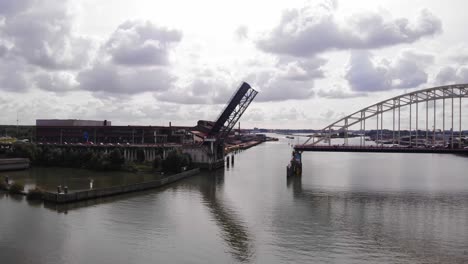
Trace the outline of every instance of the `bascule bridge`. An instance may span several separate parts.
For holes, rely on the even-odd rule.
[[[194,163],[201,168],[212,169],[218,168],[224,166],[224,142],[227,137],[257,94],[258,92],[251,87],[248,83],[243,82],[240,86],[234,93],[223,110],[214,122],[208,121],[199,121],[196,130],[201,133],[202,140],[198,146],[188,147],[184,147],[184,152],[190,155]]]

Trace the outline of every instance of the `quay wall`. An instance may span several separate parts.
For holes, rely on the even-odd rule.
[[[152,181],[139,183],[128,185],[111,187],[107,188],[94,189],[81,191],[71,192],[67,194],[61,194],[49,192],[45,192],[43,196],[43,200],[45,201],[57,203],[68,203],[85,200],[92,199],[114,195],[145,190],[155,188],[172,183],[185,178],[195,175],[199,173],[199,169],[197,168],[192,170],[169,176],[168,177]]]
[[[0,171],[19,170],[21,170],[29,168],[30,164],[30,163],[29,159],[25,158],[13,158],[9,159],[0,159]]]

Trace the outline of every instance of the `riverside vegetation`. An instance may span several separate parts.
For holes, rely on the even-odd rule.
[[[137,150],[137,160],[134,162],[125,161],[122,149],[116,148],[108,153],[98,152],[94,152],[90,150],[85,150],[63,149],[52,146],[43,146],[39,147],[34,144],[17,143],[13,145],[13,148],[8,150],[2,149],[3,153],[0,153],[0,156],[20,158],[29,158],[32,164],[38,166],[51,166],[60,167],[83,168],[93,170],[119,170],[136,172],[140,171],[151,172],[160,171],[158,172],[176,173],[181,172],[185,168],[192,168],[192,161],[189,155],[176,150],[170,151],[167,155],[166,159],[161,159],[163,149],[153,162],[145,162],[145,155],[143,150]]]
[[[14,144],[12,149],[7,150],[3,149],[0,150],[0,157],[17,158],[28,158],[34,166],[46,166],[80,168],[102,171],[107,170],[119,170],[135,172],[163,172],[169,174],[173,174],[178,173],[184,170],[193,168],[191,157],[176,150],[170,151],[167,155],[166,160],[161,158],[162,152],[151,162],[145,162],[145,154],[141,149],[137,153],[137,160],[134,162],[126,162],[122,154],[123,150],[116,148],[108,153],[98,152],[94,152],[90,150],[83,150],[61,149],[53,146],[39,147],[33,144],[28,144],[21,143]],[[0,181],[0,190],[7,191],[12,194],[24,194],[25,187],[22,183],[16,182],[8,186],[2,181]],[[29,190],[26,194],[28,200],[38,200],[42,199],[44,190],[39,187]]]

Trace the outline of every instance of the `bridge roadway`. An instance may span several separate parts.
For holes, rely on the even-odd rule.
[[[294,147],[295,151],[299,151],[302,152],[306,151],[325,152],[370,152],[393,153],[431,153],[454,154],[463,154],[468,155],[468,149],[455,148],[455,149],[446,148],[428,147],[403,147],[381,146],[351,146],[347,145],[343,146],[337,145],[332,146],[324,145],[295,145]]]

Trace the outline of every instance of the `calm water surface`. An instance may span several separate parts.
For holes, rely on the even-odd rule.
[[[285,174],[291,150],[286,139],[279,142],[265,143],[236,155],[234,167],[212,173],[204,173],[157,190],[62,206],[31,203],[20,197],[0,194],[0,263],[249,263],[468,263],[468,158],[454,155],[362,153],[307,153],[303,154],[304,172],[302,178],[287,180]],[[34,184],[46,176],[51,187],[63,180],[53,172],[44,171],[13,176]],[[82,176],[83,172],[77,172],[75,182],[81,182],[82,177],[100,177],[92,174]],[[101,182],[107,184],[110,176],[105,176]],[[113,181],[120,183],[122,175]]]

